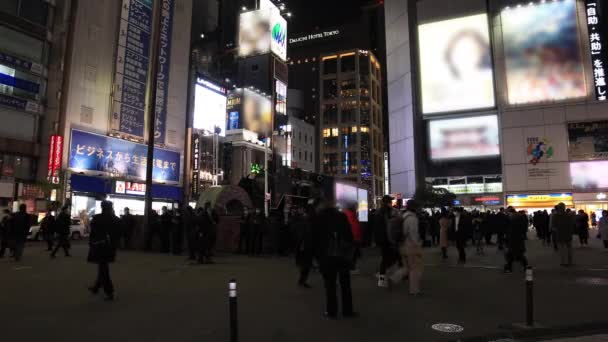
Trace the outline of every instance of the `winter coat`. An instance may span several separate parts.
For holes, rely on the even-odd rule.
[[[602,217],[599,221],[599,227],[598,225],[599,233],[600,235],[602,240],[607,241],[608,241],[608,217]]]
[[[91,222],[91,230],[89,240],[89,247],[88,262],[93,263],[111,263],[115,261],[116,251],[116,244],[112,237],[119,235],[114,232],[121,227],[120,219],[110,212],[106,212],[94,216]]]
[[[440,247],[445,248],[447,248],[449,244],[448,233],[449,229],[451,225],[451,220],[447,217],[443,217],[439,219],[440,231],[440,236],[439,243]]]
[[[572,241],[572,236],[574,233],[576,228],[575,217],[564,212],[565,213],[556,213],[552,215],[551,222],[552,227],[551,228],[554,234],[555,241],[559,242],[564,243]]]

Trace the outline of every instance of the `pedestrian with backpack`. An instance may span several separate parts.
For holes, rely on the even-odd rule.
[[[326,202],[320,205],[318,213],[313,219],[312,229],[313,236],[314,254],[319,263],[321,273],[324,279],[326,303],[325,316],[329,319],[336,319],[338,313],[337,280],[340,284],[342,309],[343,318],[353,318],[357,316],[353,309],[350,270],[355,249],[353,235],[348,221],[345,215],[337,210],[333,203]]]

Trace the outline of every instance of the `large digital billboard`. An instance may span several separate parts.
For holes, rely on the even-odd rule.
[[[501,12],[501,16],[509,103],[514,104],[554,101],[587,96],[577,21],[576,0],[559,0],[514,7],[505,9]]]
[[[276,115],[287,115],[287,85],[279,80],[276,80],[275,83],[276,100],[275,111]]]
[[[608,174],[608,161],[592,161],[588,162],[572,162],[570,165],[571,178],[574,189],[579,190],[591,190],[608,189],[608,177],[605,176]]]
[[[488,19],[486,13],[472,16],[419,25],[420,59],[422,95],[422,111],[426,114],[495,107],[495,101]]]
[[[240,15],[239,26],[239,56],[244,57],[272,52],[284,61],[287,59],[287,22],[281,15],[280,11],[275,5],[267,1],[263,1],[259,10],[245,12]]]
[[[357,204],[357,214],[359,222],[368,222],[368,211],[369,207],[368,202],[368,191],[365,189],[359,188],[353,185],[346,184],[344,183],[336,182],[335,187],[335,197],[338,207],[342,209],[346,208],[350,205]]]
[[[459,159],[464,158],[478,158],[496,156],[500,155],[499,134],[497,115],[489,115],[487,116],[469,117],[463,118],[439,120],[433,120],[429,122],[429,135],[431,156],[431,160]]]
[[[570,160],[608,160],[608,121],[604,121],[576,122],[568,123],[569,145],[569,156]]]
[[[223,87],[201,78],[198,78],[195,87],[195,96],[193,120],[193,128],[213,133],[216,126],[221,129],[220,135],[225,137],[226,125],[226,114],[227,104],[226,91]]]
[[[226,115],[228,120],[227,127],[228,131],[244,129],[259,134],[268,134],[272,132],[272,101],[267,97],[248,89],[236,89],[228,95]]]

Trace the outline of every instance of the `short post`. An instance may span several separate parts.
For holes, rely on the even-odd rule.
[[[529,265],[526,269],[526,324],[529,328],[534,326],[534,307],[533,284],[533,269]]]
[[[238,322],[237,317],[238,319],[237,306],[237,284],[235,279],[229,280],[229,306],[230,328],[230,342],[238,342]]]

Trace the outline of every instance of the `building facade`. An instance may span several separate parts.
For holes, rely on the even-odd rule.
[[[384,150],[382,104],[381,69],[380,63],[371,52],[357,49],[322,55],[320,59],[320,104],[319,125],[320,129],[319,146],[320,172],[329,175],[364,185],[369,191],[370,197],[373,201],[384,194]]]
[[[282,135],[275,136],[275,151],[281,159],[281,165],[291,168],[298,168],[310,172],[316,172],[315,164],[316,162],[315,128],[314,126],[302,120],[290,115],[288,119],[288,124],[286,125]]]
[[[608,187],[602,175],[607,165],[605,138],[608,115],[605,80],[606,55],[602,45],[606,40],[606,7],[601,1],[560,0],[552,1],[466,0],[457,2],[438,0],[409,1],[389,0],[385,2],[386,21],[391,165],[391,190],[411,197],[426,179],[467,177],[453,185],[467,188],[470,176],[475,176],[474,185],[479,183],[479,175],[496,183],[501,179],[502,191],[496,196],[488,196],[487,179],[481,179],[482,197],[500,197],[501,203],[521,209],[549,209],[559,202],[590,212],[607,208],[606,194]]]

